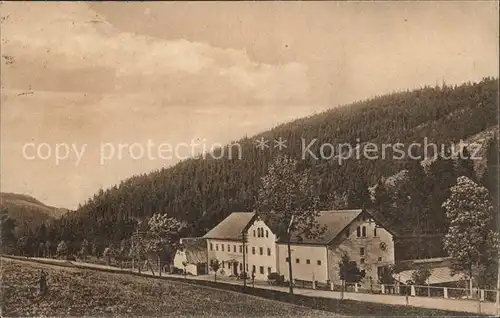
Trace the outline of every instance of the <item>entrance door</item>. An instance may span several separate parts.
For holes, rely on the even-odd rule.
[[[238,270],[237,272],[238,267],[238,263],[236,262],[234,262],[233,265],[233,275],[237,276],[238,274]]]

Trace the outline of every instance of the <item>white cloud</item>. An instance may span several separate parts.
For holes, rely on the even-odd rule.
[[[244,51],[218,48],[205,43],[193,42],[183,39],[169,41],[138,34],[122,32],[98,16],[84,3],[4,3],[4,11],[12,16],[2,26],[3,37],[9,40],[3,49],[5,54],[29,60],[43,60],[48,69],[79,69],[100,67],[114,70],[118,81],[130,81],[147,90],[157,86],[164,90],[168,90],[169,84],[176,83],[178,91],[195,97],[190,77],[202,77],[207,88],[203,89],[204,94],[209,93],[212,88],[215,95],[236,89],[241,94],[240,98],[267,101],[301,99],[307,94],[308,88],[307,66],[296,63],[277,65],[269,65],[252,61]],[[200,96],[200,103],[207,99],[222,99],[218,96],[210,97]]]

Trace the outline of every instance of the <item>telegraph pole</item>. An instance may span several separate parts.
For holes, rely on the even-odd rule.
[[[290,295],[293,295],[293,281],[292,268],[291,249],[291,240],[292,228],[294,219],[294,215],[292,215],[287,231],[287,242],[288,258],[289,278],[289,291]]]
[[[497,284],[496,299],[496,312],[497,318],[500,314],[500,260],[498,263]],[[499,254],[497,255],[500,255],[500,251],[498,252]]]
[[[247,274],[246,265],[246,245],[245,245],[247,237],[246,234],[246,230],[244,229],[242,233],[242,245],[243,251],[242,249],[243,255],[243,273],[244,273],[243,277],[244,287],[246,287],[246,278]]]

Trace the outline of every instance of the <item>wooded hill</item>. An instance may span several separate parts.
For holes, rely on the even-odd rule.
[[[69,211],[66,209],[48,206],[35,198],[27,195],[2,192],[0,195],[0,208],[7,211],[9,217],[15,220],[19,226],[25,226],[34,229],[44,223],[55,218],[58,218]]]
[[[191,225],[183,235],[195,236],[203,234],[232,212],[253,210],[255,199],[262,175],[278,150],[273,148],[272,140],[280,138],[287,140],[287,148],[281,151],[299,160],[302,169],[308,169],[318,180],[317,190],[326,209],[335,206],[359,207],[367,203],[368,187],[380,183],[381,178],[393,175],[404,169],[408,169],[412,177],[419,174],[420,164],[415,165],[415,160],[396,160],[388,153],[385,159],[374,160],[362,159],[348,159],[340,165],[336,160],[316,160],[310,156],[302,160],[302,138],[309,144],[314,138],[318,139],[310,149],[315,154],[320,154],[320,146],[324,143],[336,144],[341,143],[399,143],[423,142],[424,138],[433,143],[449,145],[490,129],[497,124],[498,79],[486,78],[479,82],[453,86],[425,87],[417,90],[393,93],[335,108],[319,114],[281,125],[251,138],[244,138],[238,141],[242,148],[242,160],[234,159],[194,158],[180,162],[174,166],[142,175],[134,176],[107,190],[100,190],[91,198],[82,204],[76,212],[53,222],[46,234],[53,241],[64,240],[78,244],[84,237],[102,246],[128,238],[134,229],[135,218],[147,217],[157,212],[165,213]],[[420,199],[412,204],[427,207],[421,218],[432,216],[426,223],[442,222],[442,212],[437,212],[455,173],[447,171],[440,160],[422,182],[408,182],[418,188]],[[254,141],[262,137],[270,141],[271,147],[265,150],[257,149]],[[498,144],[488,139],[487,144],[490,156],[498,155]],[[396,215],[399,220],[392,220],[391,212],[385,215],[393,225],[397,226],[408,214]],[[382,199],[386,193],[379,193],[378,208],[385,204]],[[495,180],[491,172],[481,179]],[[444,230],[440,223],[435,230]],[[444,178],[441,173],[452,173]],[[229,152],[227,147],[219,151]],[[436,220],[432,219],[434,214],[438,215]],[[422,154],[421,148],[415,153]]]

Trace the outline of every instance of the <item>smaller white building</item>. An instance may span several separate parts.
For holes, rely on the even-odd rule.
[[[186,270],[186,273],[192,275],[202,275],[207,274],[207,256],[206,243],[203,238],[181,238],[180,241],[181,247],[176,252],[174,259],[174,267],[182,271]]]

